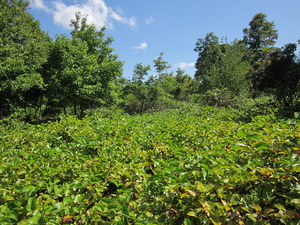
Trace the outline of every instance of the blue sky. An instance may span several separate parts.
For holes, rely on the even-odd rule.
[[[95,24],[99,29],[103,26],[107,26],[106,35],[114,37],[113,47],[120,60],[125,61],[123,77],[131,78],[133,68],[137,63],[150,64],[152,68],[150,74],[154,75],[153,60],[157,58],[160,52],[164,52],[164,58],[172,67],[168,72],[175,71],[180,67],[193,77],[195,71],[194,66],[198,54],[193,51],[197,38],[204,38],[209,31],[220,37],[227,37],[229,42],[243,37],[243,28],[246,28],[255,14],[261,12],[267,14],[267,19],[274,22],[279,34],[277,46],[281,47],[288,43],[296,43],[300,36],[300,0],[226,0],[112,0],[31,0],[30,13],[41,23],[41,28],[54,38],[56,34],[69,34],[71,29],[68,25],[76,12],[80,11],[88,16],[88,21]]]

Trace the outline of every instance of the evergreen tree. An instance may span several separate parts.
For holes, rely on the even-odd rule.
[[[278,35],[274,22],[269,22],[265,13],[259,13],[255,15],[249,24],[250,28],[244,28],[243,33],[244,31],[244,41],[248,47],[249,53],[249,57],[252,68],[249,71],[248,76],[252,82],[252,86],[254,93],[254,97],[260,94],[259,89],[260,84],[259,83],[261,74],[262,74],[269,62],[269,57],[271,53],[277,50],[274,46],[278,37]]]

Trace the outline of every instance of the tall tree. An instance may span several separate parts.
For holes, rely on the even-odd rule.
[[[268,59],[271,53],[277,49],[274,46],[278,37],[278,32],[275,28],[274,22],[269,22],[265,13],[259,13],[255,15],[249,24],[249,28],[244,28],[243,33],[244,31],[244,41],[248,47],[249,53],[249,57],[252,68],[249,71],[248,76],[252,83],[253,97],[259,96],[259,82],[262,71],[264,71],[269,59]]]
[[[145,66],[141,63],[137,63],[139,64],[136,64],[134,68],[133,73],[132,81],[135,83],[141,84],[148,75],[149,71],[151,70],[151,66],[149,65]]]
[[[268,47],[270,47],[269,48],[274,46],[278,37],[278,32],[275,28],[275,26],[274,22],[269,22],[267,19],[267,15],[263,13],[259,13],[255,15],[254,16],[252,20],[251,20],[249,24],[250,28],[244,28],[243,30],[245,43],[247,44],[250,51],[254,54],[253,56],[255,61],[260,59],[262,55],[263,48]]]
[[[44,87],[44,83],[39,70],[42,64],[46,61],[50,39],[46,33],[40,29],[40,25],[27,10],[29,3],[28,1],[18,0],[2,0],[0,3],[0,66],[0,105],[1,103],[0,115],[5,115],[9,114],[12,106],[25,108],[33,106],[37,109],[40,102],[41,94]],[[29,93],[34,96],[29,97]]]
[[[237,40],[230,44],[225,41],[221,44],[219,38],[212,33],[206,35],[205,39],[198,39],[195,50],[198,54],[198,58],[195,66],[196,68],[195,78],[198,83],[199,87],[199,92],[203,93],[209,90],[216,89],[226,89],[234,95],[242,95],[247,94],[249,88],[249,84],[246,78],[246,72],[249,68],[249,62],[245,60],[246,50],[245,45]]]
[[[211,32],[207,34],[205,38],[199,38],[196,43],[196,47],[195,47],[194,51],[198,53],[198,57],[195,66],[196,70],[195,74],[195,78],[199,85],[199,90],[200,92],[204,92],[209,89],[211,88],[209,82],[209,78],[217,73],[217,63],[218,63],[221,52],[220,42],[218,37]]]
[[[76,13],[76,19],[71,21],[71,26],[75,29],[71,32],[72,38],[64,36],[58,36],[52,49],[48,63],[44,65],[45,78],[54,89],[49,89],[48,96],[51,104],[55,101],[59,103],[59,106],[65,108],[72,105],[74,109],[74,114],[77,114],[77,108],[79,108],[79,116],[83,117],[84,110],[90,108],[109,102],[112,98],[111,93],[111,89],[115,80],[121,75],[123,63],[117,59],[117,55],[112,54],[113,50],[110,46],[113,40],[111,37],[105,38],[104,28],[99,31],[97,31],[94,25],[87,24],[86,17],[82,17],[80,13]]]
[[[163,53],[162,51],[157,58],[158,59],[153,60],[154,66],[159,77],[160,78],[165,74],[166,74],[168,69],[171,68],[171,67],[168,62],[163,60],[164,51]]]
[[[293,108],[297,105],[300,98],[300,63],[297,59],[295,54],[296,48],[296,44],[287,44],[280,50],[275,51],[271,54],[269,58],[269,62],[264,71],[263,70],[259,77],[258,86],[259,90],[271,93],[275,96],[278,102],[282,106],[289,109]]]

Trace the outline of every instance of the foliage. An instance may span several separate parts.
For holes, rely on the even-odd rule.
[[[167,224],[296,224],[300,222],[299,208],[300,204],[300,168],[299,159],[300,129],[299,119],[280,120],[273,115],[257,116],[247,123],[238,121],[239,111],[231,109],[200,108],[187,104],[184,108],[156,113],[133,116],[104,111],[79,121],[76,117],[62,117],[60,122],[56,122],[34,126],[30,125],[13,130],[0,129],[0,155],[2,160],[0,166],[0,224]]]
[[[203,96],[203,104],[205,105],[219,107],[228,107],[237,108],[238,106],[238,102],[236,97],[226,89],[214,89],[207,91]]]
[[[153,60],[154,66],[156,70],[158,77],[160,78],[166,74],[167,74],[167,69],[171,68],[171,66],[167,63],[169,62],[164,61],[163,58],[164,52],[161,52],[157,58],[158,59]]]
[[[200,88],[205,90],[203,91],[205,91],[210,88],[208,79],[211,74],[214,74],[215,69],[216,70],[214,65],[216,64],[218,59],[221,52],[219,41],[219,38],[212,33],[208,33],[204,39],[200,39],[196,42],[196,46],[194,50],[196,52],[198,52],[198,56],[197,61],[195,66],[196,68],[195,79],[198,80],[201,86]]]
[[[255,15],[249,24],[250,28],[244,28],[243,33],[244,31],[244,42],[248,47],[249,52],[248,53],[248,57],[250,61],[252,68],[248,72],[248,76],[250,79],[252,84],[252,88],[254,92],[254,97],[256,97],[260,94],[258,86],[259,86],[258,80],[259,80],[261,75],[264,73],[265,69],[269,62],[269,58],[270,54],[277,49],[274,46],[278,37],[278,32],[275,28],[274,22],[269,22],[267,19],[267,15],[263,13],[259,13]]]
[[[272,92],[281,106],[287,109],[295,108],[298,102],[300,95],[299,89],[300,85],[300,64],[296,61],[296,57],[295,53],[296,49],[296,44],[289,44],[280,50],[272,52],[269,58],[269,62],[264,71],[258,78],[256,82],[260,91]]]
[[[1,106],[0,111],[0,116],[6,116],[13,112],[17,108],[22,108],[26,110],[29,106],[34,107],[36,112],[40,107],[41,103],[41,93],[45,86],[39,70],[41,66],[46,60],[50,39],[48,35],[40,29],[39,21],[34,20],[33,16],[26,11],[29,3],[28,1],[18,0],[9,0],[7,1],[1,1],[0,6],[1,10],[0,15],[0,95],[0,102]]]
[[[86,21],[86,17],[83,17],[78,13],[75,20],[71,21],[71,26],[75,29],[71,32],[72,38],[62,35],[58,36],[52,46],[48,61],[44,66],[44,77],[48,85],[47,96],[49,100],[48,106],[55,105],[64,109],[66,113],[66,107],[73,107],[75,116],[79,107],[79,117],[83,118],[85,109],[90,109],[97,106],[100,106],[105,103],[107,99],[111,99],[110,95],[113,82],[121,75],[123,63],[117,60],[117,56],[112,53],[113,49],[108,46],[112,43],[112,38],[103,39],[105,35],[104,28],[98,32],[94,25],[88,25]]]
[[[270,22],[266,19],[267,15],[263,13],[257,13],[250,22],[249,24],[250,28],[245,28],[243,29],[244,35],[244,40],[252,54],[254,61],[258,61],[262,57],[263,48],[270,47],[274,46],[275,43],[278,38],[278,32],[275,28],[275,26],[274,22]]]
[[[154,86],[152,82],[150,82],[153,78],[151,77],[146,80],[146,77],[148,77],[148,74],[151,69],[150,65],[145,66],[141,63],[137,63],[133,71],[132,81],[128,81],[124,87],[125,101],[125,107],[126,111],[132,114],[137,113],[141,113],[146,111],[153,107],[155,102],[157,99],[156,91]]]
[[[198,54],[195,77],[199,84],[199,92],[202,93],[209,90],[216,89],[228,89],[228,91],[237,96],[246,95],[248,94],[250,85],[248,80],[246,78],[246,72],[249,70],[250,66],[249,62],[246,60],[245,56],[247,52],[244,44],[236,40],[231,44],[226,43],[220,44],[219,38],[212,33],[208,33],[205,39],[198,39],[195,50]]]
[[[185,71],[179,68],[176,71],[175,80],[176,78],[176,88],[172,91],[172,95],[173,95],[175,99],[180,100],[188,101],[189,100],[189,96],[191,93],[190,89],[192,88],[194,82],[193,81],[192,77],[187,74],[185,74]]]
[[[176,76],[173,75],[173,72],[169,73],[166,72],[167,68],[169,68],[168,63],[162,59],[163,52],[157,60],[154,60],[154,66],[159,74],[158,76],[148,76],[148,74],[151,69],[151,65],[145,65],[145,66],[141,63],[136,64],[133,71],[133,75],[132,79],[125,84],[124,89],[124,107],[126,111],[131,114],[142,113],[151,111],[151,112],[163,110],[170,108],[177,107],[178,103],[177,100],[183,101],[181,100],[189,101],[189,93],[192,93],[189,89],[192,85],[192,79],[189,75],[183,74],[186,73],[182,70],[178,70]]]

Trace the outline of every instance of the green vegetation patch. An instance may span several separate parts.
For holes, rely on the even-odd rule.
[[[132,116],[115,113],[106,116],[98,115],[79,120],[75,117],[63,117],[60,122],[54,122],[35,126],[29,125],[10,131],[1,128],[0,145],[0,224],[170,224],[298,224],[300,220],[300,163],[299,159],[300,149],[300,127],[299,120],[279,120],[272,115],[258,116],[248,123],[237,121],[238,110],[190,107],[151,114]]]

